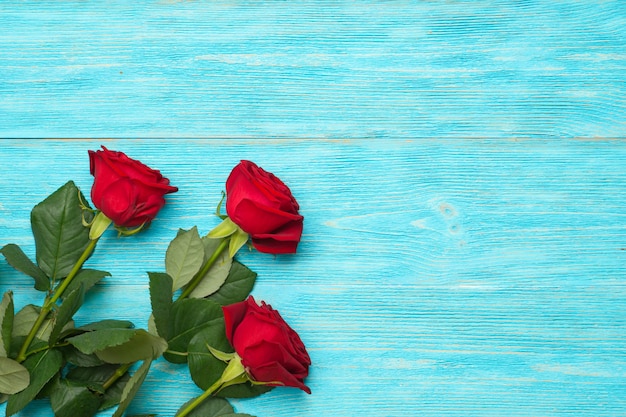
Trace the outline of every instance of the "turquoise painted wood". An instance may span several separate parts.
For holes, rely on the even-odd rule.
[[[204,234],[218,223],[212,214],[229,171],[241,159],[250,159],[280,176],[292,189],[305,215],[305,232],[298,255],[273,257],[253,252],[241,254],[241,260],[260,274],[253,295],[272,303],[300,333],[314,361],[308,383],[313,395],[280,388],[260,398],[233,401],[238,411],[263,417],[374,416],[626,416],[626,2],[620,0],[454,1],[259,2],[218,0],[209,2],[23,1],[0,1],[0,138],[57,138],[49,140],[0,139],[0,246],[13,241],[34,255],[28,216],[33,205],[71,178],[88,194],[91,183],[86,152],[103,144],[157,167],[180,188],[148,231],[127,240],[108,234],[88,264],[114,274],[96,287],[78,316],[79,323],[110,317],[124,317],[144,327],[150,311],[146,271],[162,271],[164,251],[178,229],[197,225]],[[179,367],[159,360],[128,414],[151,413],[171,417],[181,404],[200,392]],[[0,292],[13,287],[17,306],[41,302],[28,281],[0,260]],[[24,410],[18,417],[51,415],[44,400]]]
[[[300,333],[312,356],[311,396],[295,390],[279,389],[257,399],[233,401],[239,411],[261,416],[443,416],[561,416],[565,415],[614,416],[626,414],[626,227],[626,141],[404,141],[196,140],[3,141],[0,154],[3,178],[0,184],[0,243],[17,242],[31,255],[35,252],[28,221],[31,207],[71,177],[87,193],[91,185],[86,151],[103,143],[159,168],[179,188],[148,232],[119,240],[114,233],[107,234],[88,266],[108,270],[114,275],[98,286],[78,315],[78,324],[99,318],[124,317],[144,327],[150,311],[146,271],[163,271],[165,249],[178,228],[197,226],[203,234],[219,223],[213,212],[230,169],[242,158],[252,159],[284,179],[299,200],[305,220],[305,231],[298,255],[274,257],[254,252],[242,254],[241,260],[260,274],[253,295],[272,303]],[[171,416],[182,403],[199,392],[180,367],[159,360],[131,410]],[[0,290],[14,288],[17,305],[39,301],[27,279],[0,262]],[[22,416],[47,415],[45,402],[25,410]]]
[[[305,1],[273,2],[225,0],[136,2],[120,1],[6,1],[0,2],[0,137],[275,137],[300,138],[425,137],[624,137],[626,104],[626,4],[623,0],[451,1]]]

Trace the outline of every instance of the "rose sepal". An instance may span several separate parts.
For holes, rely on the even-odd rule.
[[[90,240],[96,240],[102,236],[102,235],[111,224],[112,220],[106,216],[103,212],[99,211],[94,218],[90,224],[89,237]]]
[[[249,235],[238,227],[234,234],[231,235],[229,245],[229,254],[232,259],[243,245],[244,246],[248,241]]]
[[[211,238],[224,238],[232,235],[238,231],[239,227],[227,216],[221,223],[209,232],[207,236]]]
[[[226,386],[245,382],[249,380],[249,378],[247,374],[241,358],[237,353],[233,353],[231,360],[229,361],[225,370],[224,370],[220,379],[222,382],[220,389]],[[234,383],[233,381],[238,381]]]
[[[143,230],[147,224],[148,223],[142,223],[140,226],[133,228],[115,226],[115,228],[118,232],[118,237],[123,236],[131,236],[136,234]]]
[[[244,246],[249,240],[249,234],[244,231],[228,217],[225,217],[222,222],[208,233],[206,237],[213,238],[230,238],[229,245],[229,255],[232,259],[243,245]]]
[[[232,360],[236,354],[236,353],[232,352],[230,353],[224,352],[214,348],[207,344],[206,346],[213,356],[214,356],[218,359],[224,362],[228,362]]]

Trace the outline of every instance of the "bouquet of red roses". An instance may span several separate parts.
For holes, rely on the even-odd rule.
[[[0,304],[0,393],[7,403],[6,416],[16,414],[35,398],[48,397],[55,416],[92,416],[102,409],[117,406],[114,416],[122,416],[146,377],[153,362],[161,357],[170,362],[187,363],[191,378],[205,393],[181,406],[177,416],[236,416],[226,397],[254,397],[276,386],[296,387],[311,393],[305,383],[311,360],[298,334],[265,302],[258,303],[250,294],[257,275],[234,258],[239,249],[248,243],[259,251],[272,254],[295,253],[302,234],[303,221],[298,204],[289,189],[280,179],[249,161],[242,161],[232,171],[226,182],[226,193],[215,210],[222,222],[202,238],[197,227],[180,231],[170,243],[165,256],[165,272],[148,272],[152,312],[147,330],[135,328],[132,322],[106,319],[76,327],[72,319],[83,303],[87,291],[110,273],[84,267],[101,237],[111,226],[122,236],[131,236],[149,225],[164,205],[166,195],[177,191],[161,173],[121,153],[103,149],[89,152],[90,170],[95,179],[90,193],[94,209],[71,180],[32,209],[31,220],[37,258],[32,262],[16,244],[7,244],[0,250],[9,264],[34,279],[34,288],[45,295],[41,306],[27,305],[16,312],[12,292],[5,293]],[[220,212],[225,197],[226,215]]]

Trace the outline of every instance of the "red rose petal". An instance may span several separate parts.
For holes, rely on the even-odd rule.
[[[103,191],[100,199],[98,203],[94,202],[101,211],[116,224],[122,224],[130,226],[135,226],[128,223],[132,216],[133,212],[133,208],[136,202],[135,195],[133,191],[132,181],[126,178],[121,178],[110,184]]]
[[[280,363],[272,363],[255,369],[251,372],[252,376],[256,381],[263,382],[279,381],[285,386],[298,388],[310,394],[311,394],[310,388],[284,368]],[[278,385],[277,383],[272,385]]]
[[[247,311],[250,300],[256,304],[253,297],[251,295],[247,300],[237,303],[222,307],[223,312],[224,316],[226,333],[227,338],[233,347],[233,338],[235,330],[239,325],[243,319]]]

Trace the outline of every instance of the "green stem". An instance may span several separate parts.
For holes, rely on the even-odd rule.
[[[63,282],[55,290],[51,298],[46,299],[38,317],[26,338],[17,356],[16,361],[20,363],[26,359],[27,355],[27,351],[44,321],[45,321],[49,313],[56,304],[56,302],[62,295],[82,266],[94,249],[98,240],[99,239],[91,240],[76,263]]]
[[[118,379],[125,375],[132,365],[132,363],[127,363],[129,364],[124,364],[117,368],[113,375],[110,376],[102,385],[104,389],[105,390],[109,389]]]
[[[194,400],[177,413],[175,417],[184,417],[186,416],[206,399],[213,394],[226,387],[237,384],[244,383],[249,380],[242,362],[241,358],[235,353],[232,359],[228,363],[219,379],[212,385],[201,395]]]
[[[198,273],[196,273],[185,289],[181,294],[178,299],[179,300],[183,299],[190,295],[198,285],[209,270],[214,264],[221,254],[228,246],[229,242],[229,237],[222,239],[222,241],[210,257],[203,266]]]
[[[183,409],[178,413],[177,412],[176,417],[185,417],[204,401],[214,393],[218,391],[224,381],[220,378],[202,394],[190,403]]]
[[[66,346],[70,345],[70,343],[68,342],[63,342],[61,343],[56,344],[53,346],[44,346],[40,348],[32,350],[27,353],[26,357],[28,357],[40,352],[54,348]]]

